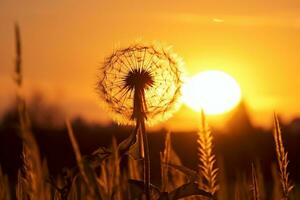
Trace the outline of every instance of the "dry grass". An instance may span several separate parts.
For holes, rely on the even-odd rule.
[[[237,200],[251,200],[252,198],[250,190],[248,181],[246,175],[239,175],[236,181],[235,180],[234,189],[234,199]]]
[[[257,183],[259,194],[258,192],[260,200],[264,200],[267,199],[266,196],[266,192],[265,185],[264,176],[262,172],[260,163],[257,160],[254,166],[255,166],[256,177],[258,184]]]
[[[184,174],[165,165],[164,163],[167,163],[172,164],[178,166],[182,166],[182,163],[180,159],[174,150],[172,146],[171,139],[171,133],[167,132],[166,136],[165,141],[164,151],[160,153],[161,159],[161,191],[164,192],[169,192],[186,183],[187,180]]]
[[[132,182],[135,184],[128,183],[128,179],[141,180],[141,168],[138,161],[130,159],[128,164],[129,166],[127,170],[121,172],[120,167],[120,158],[118,152],[118,146],[113,139],[111,151],[113,155],[101,162],[101,169],[100,176],[96,175],[96,171],[86,162],[81,154],[71,126],[69,123],[69,132],[70,138],[77,160],[78,168],[83,171],[71,181],[69,191],[66,196],[61,195],[62,189],[65,184],[65,177],[58,178],[51,184],[41,184],[43,195],[42,199],[53,199],[57,200],[62,199],[114,199],[118,200],[129,199],[138,199],[142,197],[143,187],[142,182]],[[167,192],[172,199],[182,196],[186,197],[182,199],[200,199],[195,196],[184,196],[187,192],[195,191],[190,186],[191,177],[185,177],[189,174],[193,175],[194,172],[181,173],[184,169],[180,160],[173,149],[171,139],[171,134],[167,133],[165,143],[165,148],[161,155],[161,163],[171,163],[176,166],[181,166],[180,170],[168,167],[162,164],[162,183],[160,191]],[[260,173],[258,169],[252,165],[251,179],[247,179],[245,175],[240,175],[235,184],[234,193],[233,198],[228,199],[242,200],[255,199],[253,200],[263,199],[260,183]],[[24,178],[20,173],[17,189],[17,199],[37,199],[36,194],[33,189],[29,189],[24,184]],[[1,199],[10,199],[10,194],[8,184],[7,177],[0,172],[0,195]],[[27,173],[32,173],[32,179],[30,183],[36,184],[40,179],[35,172],[28,168]],[[275,187],[274,192],[274,200],[279,199],[282,193],[278,193],[278,189],[279,185],[282,181],[278,178],[279,183]],[[159,192],[152,191],[151,199],[166,199],[167,197],[160,196]],[[45,183],[47,171],[42,168],[42,182]],[[203,181],[202,188],[207,189],[210,185]],[[273,176],[280,176],[275,170]],[[220,186],[228,184],[225,180]],[[85,174],[86,179],[85,181],[82,174]],[[66,174],[66,177],[70,177],[70,174]],[[224,197],[229,194],[223,193]],[[25,195],[31,195],[29,198]],[[222,197],[217,199],[226,199]],[[32,160],[27,163],[32,163]],[[216,179],[214,184],[217,184]]]
[[[88,189],[88,199],[93,199],[98,200],[102,199],[100,189],[98,185],[97,177],[96,174],[88,162],[85,161],[82,157],[80,152],[79,147],[76,140],[74,135],[73,130],[69,121],[67,119],[66,123],[68,130],[69,137],[74,151],[77,163],[82,179],[83,179],[87,189]]]
[[[10,191],[8,178],[2,171],[1,166],[0,169],[0,199],[10,199]]]
[[[171,136],[169,131],[166,135],[165,143],[165,147],[163,152],[160,154],[161,158],[161,162],[164,163],[169,163],[170,161],[171,142]],[[161,177],[162,182],[161,186],[161,190],[165,192],[166,190],[167,192],[168,181],[169,177],[168,173],[169,169],[167,166],[161,165],[161,173],[162,179]]]

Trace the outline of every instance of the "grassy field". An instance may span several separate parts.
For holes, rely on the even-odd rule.
[[[130,133],[127,138],[119,142],[114,137],[110,146],[101,146],[94,149],[93,153],[83,156],[70,120],[65,120],[65,127],[67,127],[68,141],[73,150],[77,165],[62,169],[60,175],[54,176],[49,173],[46,160],[42,158],[40,148],[33,132],[32,125],[26,102],[22,94],[22,58],[20,32],[17,24],[15,29],[16,41],[15,81],[17,89],[18,132],[22,142],[22,162],[18,171],[16,184],[10,183],[10,178],[0,170],[0,199],[28,199],[32,200],[51,199],[136,199],[217,199],[222,200],[228,199],[241,200],[248,199],[259,200],[270,199],[277,200],[300,199],[299,193],[289,174],[288,168],[289,164],[289,158],[284,143],[278,117],[274,113],[273,146],[277,163],[269,168],[272,172],[272,183],[266,184],[259,162],[255,160],[250,161],[250,174],[242,174],[233,181],[224,175],[226,171],[223,166],[226,160],[219,160],[215,153],[215,147],[214,134],[207,123],[204,112],[202,112],[200,127],[197,133],[197,154],[198,168],[190,169],[183,164],[172,143],[172,133],[166,131],[165,135],[164,148],[156,158],[150,160],[151,147],[148,143],[146,125],[147,121],[169,111],[169,106],[175,106],[174,99],[178,94],[176,88],[169,89],[170,93],[163,102],[169,99],[173,103],[155,105],[159,100],[152,100],[151,104],[146,100],[152,97],[147,94],[148,88],[155,87],[155,80],[152,76],[160,76],[155,71],[151,74],[141,69],[130,71],[124,79],[126,92],[132,92],[132,97],[124,103],[120,100],[116,101],[109,97],[109,90],[105,90],[112,85],[104,84],[105,78],[98,82],[101,87],[100,91],[106,95],[106,103],[113,104],[112,109],[117,111],[116,120],[128,121],[132,126]],[[149,51],[159,59],[163,59],[163,55],[176,67],[176,60],[166,52],[160,52],[151,47],[143,46],[131,46],[133,52],[138,51],[138,53]],[[154,162],[160,166],[160,170],[155,171],[155,176],[160,178],[155,184],[151,182],[152,172],[150,162]],[[156,88],[150,94],[155,96],[164,95]],[[180,80],[176,76],[172,81],[180,87]],[[112,66],[113,55],[106,62],[107,66]],[[175,75],[179,72],[173,68],[169,71]],[[124,53],[117,58],[128,54],[127,50],[118,52]],[[107,79],[111,82],[114,77],[107,75]],[[115,52],[114,56],[119,53]]]

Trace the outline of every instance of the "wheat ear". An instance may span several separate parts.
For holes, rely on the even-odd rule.
[[[282,135],[279,123],[278,118],[276,114],[274,114],[274,128],[273,135],[275,143],[276,148],[276,152],[277,158],[280,174],[280,180],[282,188],[283,194],[283,198],[284,200],[288,200],[289,194],[293,188],[295,186],[293,185],[292,185],[289,179],[289,174],[287,169],[289,161],[287,155],[288,157],[288,153],[285,151],[282,140]]]
[[[198,132],[198,157],[200,162],[199,167],[200,174],[201,174],[204,179],[203,181],[205,181],[203,185],[207,191],[211,192],[213,195],[218,189],[217,178],[218,172],[218,168],[215,167],[216,160],[213,151],[213,137],[209,128],[207,125],[204,112],[202,110],[201,112],[201,124],[200,129]]]

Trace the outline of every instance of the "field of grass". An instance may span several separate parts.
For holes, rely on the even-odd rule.
[[[146,93],[148,88],[154,87],[154,82],[150,74],[142,70],[133,70],[126,77],[124,86],[134,93],[131,100],[122,104],[109,98],[105,99],[108,104],[114,103],[112,109],[116,109],[116,106],[122,106],[122,109],[118,110],[116,118],[121,119],[120,114],[125,113],[124,120],[132,124],[132,130],[128,137],[120,142],[113,138],[110,146],[101,146],[95,149],[93,153],[86,155],[82,155],[76,136],[75,130],[69,120],[65,120],[68,136],[68,141],[71,145],[75,156],[77,165],[63,169],[58,177],[49,173],[46,160],[42,159],[40,148],[34,134],[26,102],[21,92],[23,79],[22,72],[22,58],[20,32],[17,24],[15,29],[16,41],[15,81],[17,88],[18,132],[22,142],[22,163],[18,172],[16,184],[10,183],[10,178],[0,170],[0,199],[28,199],[32,200],[51,199],[60,199],[65,200],[70,199],[113,199],[117,200],[126,199],[156,199],[160,200],[175,199],[197,199],[242,200],[246,199],[261,200],[271,199],[276,200],[300,199],[299,193],[289,174],[289,158],[284,143],[278,117],[274,114],[273,138],[277,161],[276,165],[270,167],[273,175],[272,184],[265,184],[264,177],[260,165],[256,160],[250,161],[251,173],[243,174],[233,182],[224,176],[226,172],[222,165],[226,160],[220,161],[215,155],[214,134],[207,123],[204,112],[202,112],[200,127],[197,133],[197,156],[198,166],[195,170],[185,167],[172,144],[172,133],[165,132],[164,148],[156,159],[150,159],[151,147],[148,143],[146,125],[148,118],[157,116],[151,113],[163,113],[168,111],[170,103],[165,109],[163,104],[158,108],[153,105],[158,101],[154,100],[150,106],[146,102],[150,96]],[[154,172],[160,176],[159,184],[151,182],[151,177],[150,162],[159,163],[160,170]],[[155,50],[141,46],[134,46],[133,49],[139,52],[149,50],[154,54],[159,53]],[[109,95],[107,89],[111,85],[104,84],[103,80],[98,83],[102,85],[101,92]],[[177,62],[172,57],[167,57],[170,63]],[[111,60],[107,60],[105,64],[112,65]],[[125,107],[132,102],[133,106]],[[171,72],[178,72],[172,68]],[[177,96],[176,89],[173,96]],[[157,95],[153,90],[152,95]],[[157,58],[162,59],[161,54]],[[173,97],[169,97],[173,103]],[[108,75],[109,79],[114,78]],[[167,55],[167,51],[162,54]],[[176,77],[173,81],[177,81]]]

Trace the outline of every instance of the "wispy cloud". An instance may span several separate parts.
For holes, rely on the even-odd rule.
[[[159,15],[154,15],[161,20],[172,21],[178,23],[201,24],[219,24],[231,26],[262,26],[277,27],[281,27],[300,28],[300,16],[296,16],[292,17],[291,16],[269,15],[255,15],[251,16],[243,15],[229,15],[221,16],[205,15],[185,13],[162,13]]]

